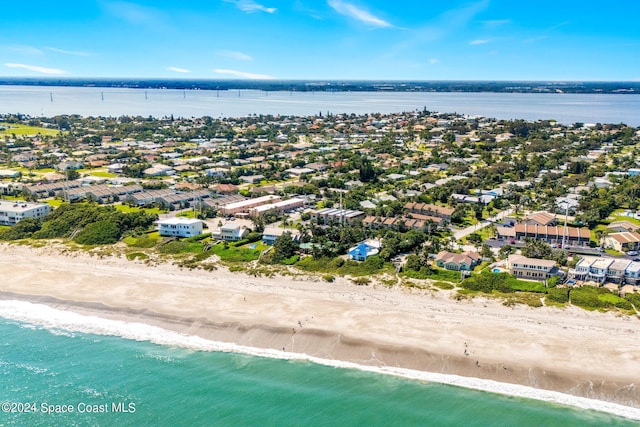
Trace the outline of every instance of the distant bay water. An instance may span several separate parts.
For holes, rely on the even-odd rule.
[[[426,109],[432,111],[509,119],[543,120],[552,119],[564,124],[583,123],[623,123],[633,126],[640,126],[640,95],[620,94],[545,94],[523,93],[461,92],[302,92],[243,90],[220,90],[131,89],[123,88],[13,86],[0,86],[0,113],[18,113],[46,117],[63,114],[77,114],[83,116],[119,116],[123,115],[163,117],[243,117],[255,114],[288,115],[302,116],[331,113],[338,114],[393,113]]]

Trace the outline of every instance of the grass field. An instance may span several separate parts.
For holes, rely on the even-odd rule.
[[[104,171],[88,171],[89,175],[97,177],[106,178],[113,178],[118,176],[115,174]]]
[[[48,199],[50,200],[45,200],[45,204],[46,203],[53,207],[57,207],[61,205],[64,201],[60,199]]]
[[[0,135],[10,135],[15,134],[16,136],[21,135],[37,135],[37,134],[54,136],[59,134],[59,131],[56,129],[52,129],[39,127],[29,126],[21,124],[12,124],[8,123],[0,122],[0,126],[7,128],[0,131]]]
[[[158,208],[145,208],[133,207],[128,205],[120,204],[116,204],[118,205],[114,205],[114,206],[118,211],[126,213],[136,212],[143,211],[147,213],[148,214],[155,214],[159,216],[165,212],[163,211]]]

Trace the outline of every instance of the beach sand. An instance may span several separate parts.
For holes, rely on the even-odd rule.
[[[591,312],[576,308],[505,306],[499,301],[485,298],[454,300],[450,291],[425,291],[377,286],[356,286],[342,278],[331,284],[311,278],[304,280],[287,277],[264,278],[229,272],[223,268],[210,272],[182,269],[167,263],[152,267],[117,257],[98,258],[80,252],[64,255],[49,247],[40,248],[18,245],[0,244],[0,299],[29,301],[105,318],[139,322],[217,341],[230,342],[245,346],[283,350],[322,358],[375,366],[390,366],[518,384],[640,408],[640,318],[612,313]]]

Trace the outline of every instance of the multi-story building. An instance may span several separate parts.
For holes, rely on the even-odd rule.
[[[332,222],[351,224],[358,219],[363,219],[365,215],[363,211],[333,208],[325,208],[311,212],[311,218],[315,221],[325,224]]]
[[[203,221],[197,219],[180,217],[175,217],[157,221],[158,231],[161,236],[178,237],[193,237],[202,234],[203,225]]]
[[[250,216],[255,217],[265,214],[268,212],[273,211],[278,213],[283,212],[288,212],[293,210],[304,206],[304,200],[297,198],[291,198],[293,199],[279,201],[258,206],[249,209]]]
[[[12,201],[0,200],[0,225],[14,225],[26,218],[31,218],[42,219],[50,212],[51,208],[49,204],[32,203],[21,201]]]
[[[545,280],[555,275],[558,271],[555,261],[530,258],[520,255],[513,254],[508,257],[507,264],[507,268],[512,275],[518,278],[536,280]]]
[[[584,257],[579,260],[574,269],[570,269],[568,277],[574,279],[584,281],[593,281],[599,283],[609,282],[637,284],[640,279],[640,262],[632,261],[628,259],[620,259],[608,257]]]
[[[515,240],[523,240],[527,238],[544,241],[549,244],[561,244],[564,240],[565,246],[588,246],[590,241],[591,234],[588,228],[579,228],[571,227],[530,224],[516,224],[510,232],[514,234]],[[500,231],[506,231],[502,227],[498,229],[499,237],[502,237]]]
[[[230,203],[221,207],[220,212],[225,215],[232,215],[243,212],[248,212],[252,208],[263,205],[275,203],[281,200],[280,196],[270,195],[249,199],[244,200],[236,202]]]
[[[431,216],[438,217],[451,222],[451,216],[455,209],[431,204],[423,203],[419,203],[409,202],[404,206],[409,212]]]

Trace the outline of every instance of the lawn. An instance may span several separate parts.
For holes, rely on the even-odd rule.
[[[65,202],[61,199],[51,199],[43,201],[48,204],[52,207],[58,207]]]
[[[97,177],[106,178],[112,178],[117,177],[117,174],[110,173],[105,171],[91,171],[93,172],[89,172],[89,175]]]
[[[259,257],[261,252],[269,246],[256,243],[251,243],[238,247],[228,245],[226,248],[224,244],[217,244],[212,246],[210,250],[213,253],[219,256],[222,261],[227,262],[245,262],[257,260]]]
[[[194,218],[195,218],[195,214],[193,210],[189,210],[187,211],[181,212],[176,215],[177,217]]]
[[[6,127],[8,129],[0,130],[0,135],[37,135],[37,134],[54,136],[59,134],[59,130],[25,125],[21,124],[15,124],[0,122],[0,126]]]
[[[113,206],[119,211],[125,213],[129,213],[143,211],[148,214],[155,214],[159,216],[165,212],[158,208],[147,208],[133,207],[128,205],[122,204],[118,204]]]
[[[625,213],[629,210],[623,209],[620,209],[616,210],[608,217],[612,222],[617,221],[627,221],[640,227],[640,220],[637,219],[630,216],[625,215]]]

